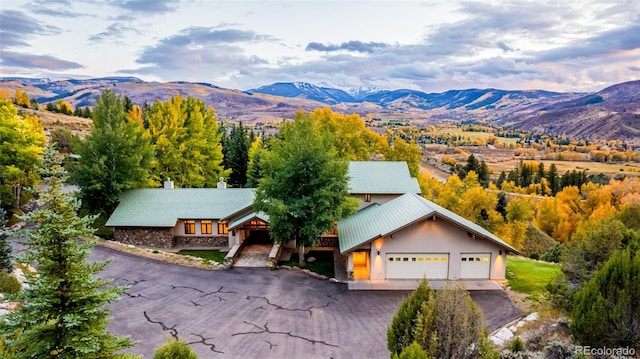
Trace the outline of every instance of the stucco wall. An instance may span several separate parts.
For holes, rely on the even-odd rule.
[[[116,227],[114,230],[114,240],[127,244],[128,244],[161,248],[169,248],[173,247],[173,228],[149,228],[127,227]]]
[[[506,260],[506,254],[503,250],[500,255],[501,247],[486,239],[477,236],[473,238],[468,235],[468,231],[438,217],[436,221],[428,220],[413,225],[397,232],[388,237],[378,239],[372,242],[370,251],[371,265],[371,279],[385,279],[386,253],[424,252],[433,253],[449,253],[449,279],[458,279],[460,274],[460,259],[461,253],[491,253],[491,264],[490,279],[500,280],[505,278]]]
[[[185,225],[184,227],[185,220],[181,219],[177,221],[174,232],[176,236],[207,236],[212,237],[220,235],[218,232],[218,221],[214,219],[203,219],[212,221],[212,234],[202,234],[201,229],[201,219],[195,219],[195,234],[185,234]],[[224,235],[226,234],[221,234]]]

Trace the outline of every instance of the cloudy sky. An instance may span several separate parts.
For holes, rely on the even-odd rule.
[[[277,82],[301,81],[344,88],[365,86],[387,89],[410,88],[430,92],[467,88],[542,89],[557,91],[596,91],[615,83],[640,79],[640,0],[596,0],[414,1],[326,1],[110,0],[1,0],[0,5],[0,76],[49,77],[70,77],[135,76],[148,81],[197,81],[243,90]]]

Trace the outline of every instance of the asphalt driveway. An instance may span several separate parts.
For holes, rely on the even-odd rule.
[[[183,338],[203,358],[389,358],[389,353],[386,348],[386,329],[400,302],[410,292],[390,291],[348,291],[346,285],[313,278],[301,273],[285,270],[272,271],[259,268],[238,268],[228,271],[210,271],[175,265],[116,251],[99,246],[92,249],[92,259],[101,260],[111,258],[112,262],[102,274],[115,279],[116,283],[132,286],[118,302],[108,304],[113,316],[110,329],[114,334],[127,335],[140,342],[129,351],[151,359],[155,350],[170,336]],[[489,331],[518,317],[520,313],[503,291],[471,291],[472,296],[484,309]]]

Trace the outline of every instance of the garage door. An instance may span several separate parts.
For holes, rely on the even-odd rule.
[[[386,278],[391,279],[421,279],[426,277],[428,279],[448,279],[449,253],[388,253],[386,261]]]
[[[461,256],[460,279],[488,279],[490,274],[491,260],[491,253],[463,253]]]

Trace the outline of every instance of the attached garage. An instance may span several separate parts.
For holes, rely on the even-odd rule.
[[[490,279],[491,261],[491,253],[462,253],[460,259],[460,279]]]
[[[426,277],[428,279],[448,279],[449,257],[449,253],[387,253],[386,266],[386,278],[391,279],[421,279]]]

